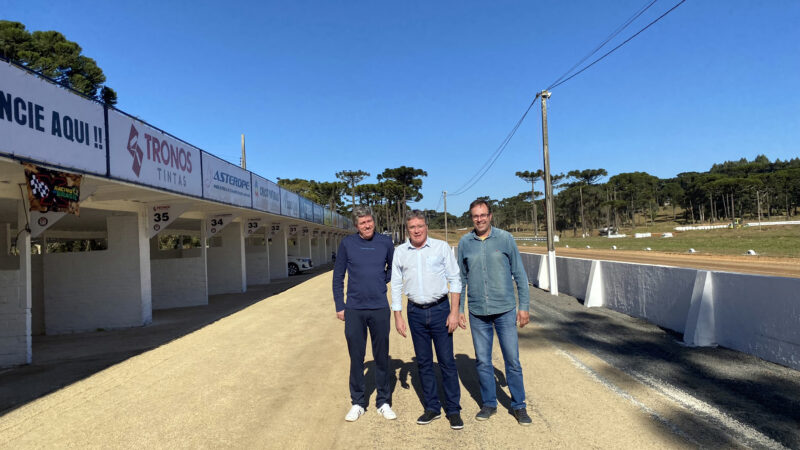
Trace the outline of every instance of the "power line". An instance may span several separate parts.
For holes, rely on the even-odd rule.
[[[652,0],[650,3],[644,6],[621,25],[596,47],[589,53],[571,67],[550,85],[546,90],[550,90],[565,77],[598,51],[627,27],[658,1],[659,0]]]
[[[681,0],[681,1],[633,35],[593,62],[574,74],[563,80],[549,87],[548,90],[553,89],[568,81],[583,72],[615,51],[627,43],[671,12],[687,0]]]
[[[457,196],[464,193],[470,189],[484,176],[497,160],[507,147],[509,143],[522,123],[540,95],[540,93],[537,93],[526,110],[518,121],[500,145],[481,168],[463,185],[454,192],[449,194],[451,196]]]
[[[658,0],[653,0],[643,7],[624,23],[613,32],[598,46],[591,52],[583,58],[555,81],[545,90],[550,90],[563,84],[580,74],[612,53],[630,41],[674,10],[687,0],[682,0],[664,13],[621,43],[577,72],[566,78],[563,78],[610,41],[654,4]],[[506,137],[495,151],[477,172],[458,189],[450,194],[450,196],[458,196],[470,190],[491,168],[504,151],[540,95],[538,92],[524,113]]]

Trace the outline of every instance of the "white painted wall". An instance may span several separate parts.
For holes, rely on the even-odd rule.
[[[269,250],[269,271],[271,280],[286,278],[288,277],[287,241],[287,233],[283,225],[280,230],[270,237],[272,241],[268,246]]]
[[[267,245],[245,245],[246,263],[247,282],[248,286],[257,285],[261,285],[270,283],[270,278],[269,255]]]
[[[55,253],[43,255],[44,312],[46,334],[56,334],[140,326],[150,323],[152,319],[149,260],[149,247],[145,232],[144,215],[137,216],[111,216],[107,218],[108,240],[108,250],[76,253]]]
[[[24,280],[20,274],[20,270],[2,270],[0,274],[0,368],[29,363],[28,354],[28,328],[29,312],[24,297]]]
[[[208,305],[208,295],[205,264],[202,258],[198,257],[151,259],[152,297],[153,310],[205,305]]]
[[[32,293],[31,316],[31,331],[33,335],[42,335],[45,333],[44,314],[44,298],[43,275],[43,255],[32,255],[31,262],[31,283]]]
[[[246,292],[246,280],[245,257],[243,233],[243,226],[241,222],[234,222],[225,227],[217,236],[221,236],[222,246],[218,247],[211,247],[207,249],[208,295]]]
[[[206,305],[208,304],[208,289],[206,275],[206,268],[201,248],[158,250],[158,235],[150,239],[150,266],[153,310]]]

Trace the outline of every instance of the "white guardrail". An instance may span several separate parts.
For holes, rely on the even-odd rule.
[[[763,359],[800,370],[800,278],[766,276],[619,262],[557,257],[558,291],[583,300],[586,307],[605,307],[631,316],[643,318],[654,324],[682,333],[686,344],[692,346],[722,346],[754,355]],[[523,253],[521,257],[531,284],[549,290],[546,255]]]

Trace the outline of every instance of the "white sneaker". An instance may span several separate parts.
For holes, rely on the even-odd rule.
[[[381,414],[385,419],[389,420],[393,420],[397,418],[396,414],[395,414],[388,403],[384,403],[381,407],[377,409],[378,414]]]
[[[345,417],[345,420],[349,422],[353,422],[357,420],[365,412],[364,408],[359,405],[352,405],[350,410]]]

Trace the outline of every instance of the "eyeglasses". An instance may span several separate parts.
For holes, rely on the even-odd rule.
[[[484,219],[488,218],[490,214],[481,214],[477,215],[473,215],[471,216],[473,220],[477,220]]]

